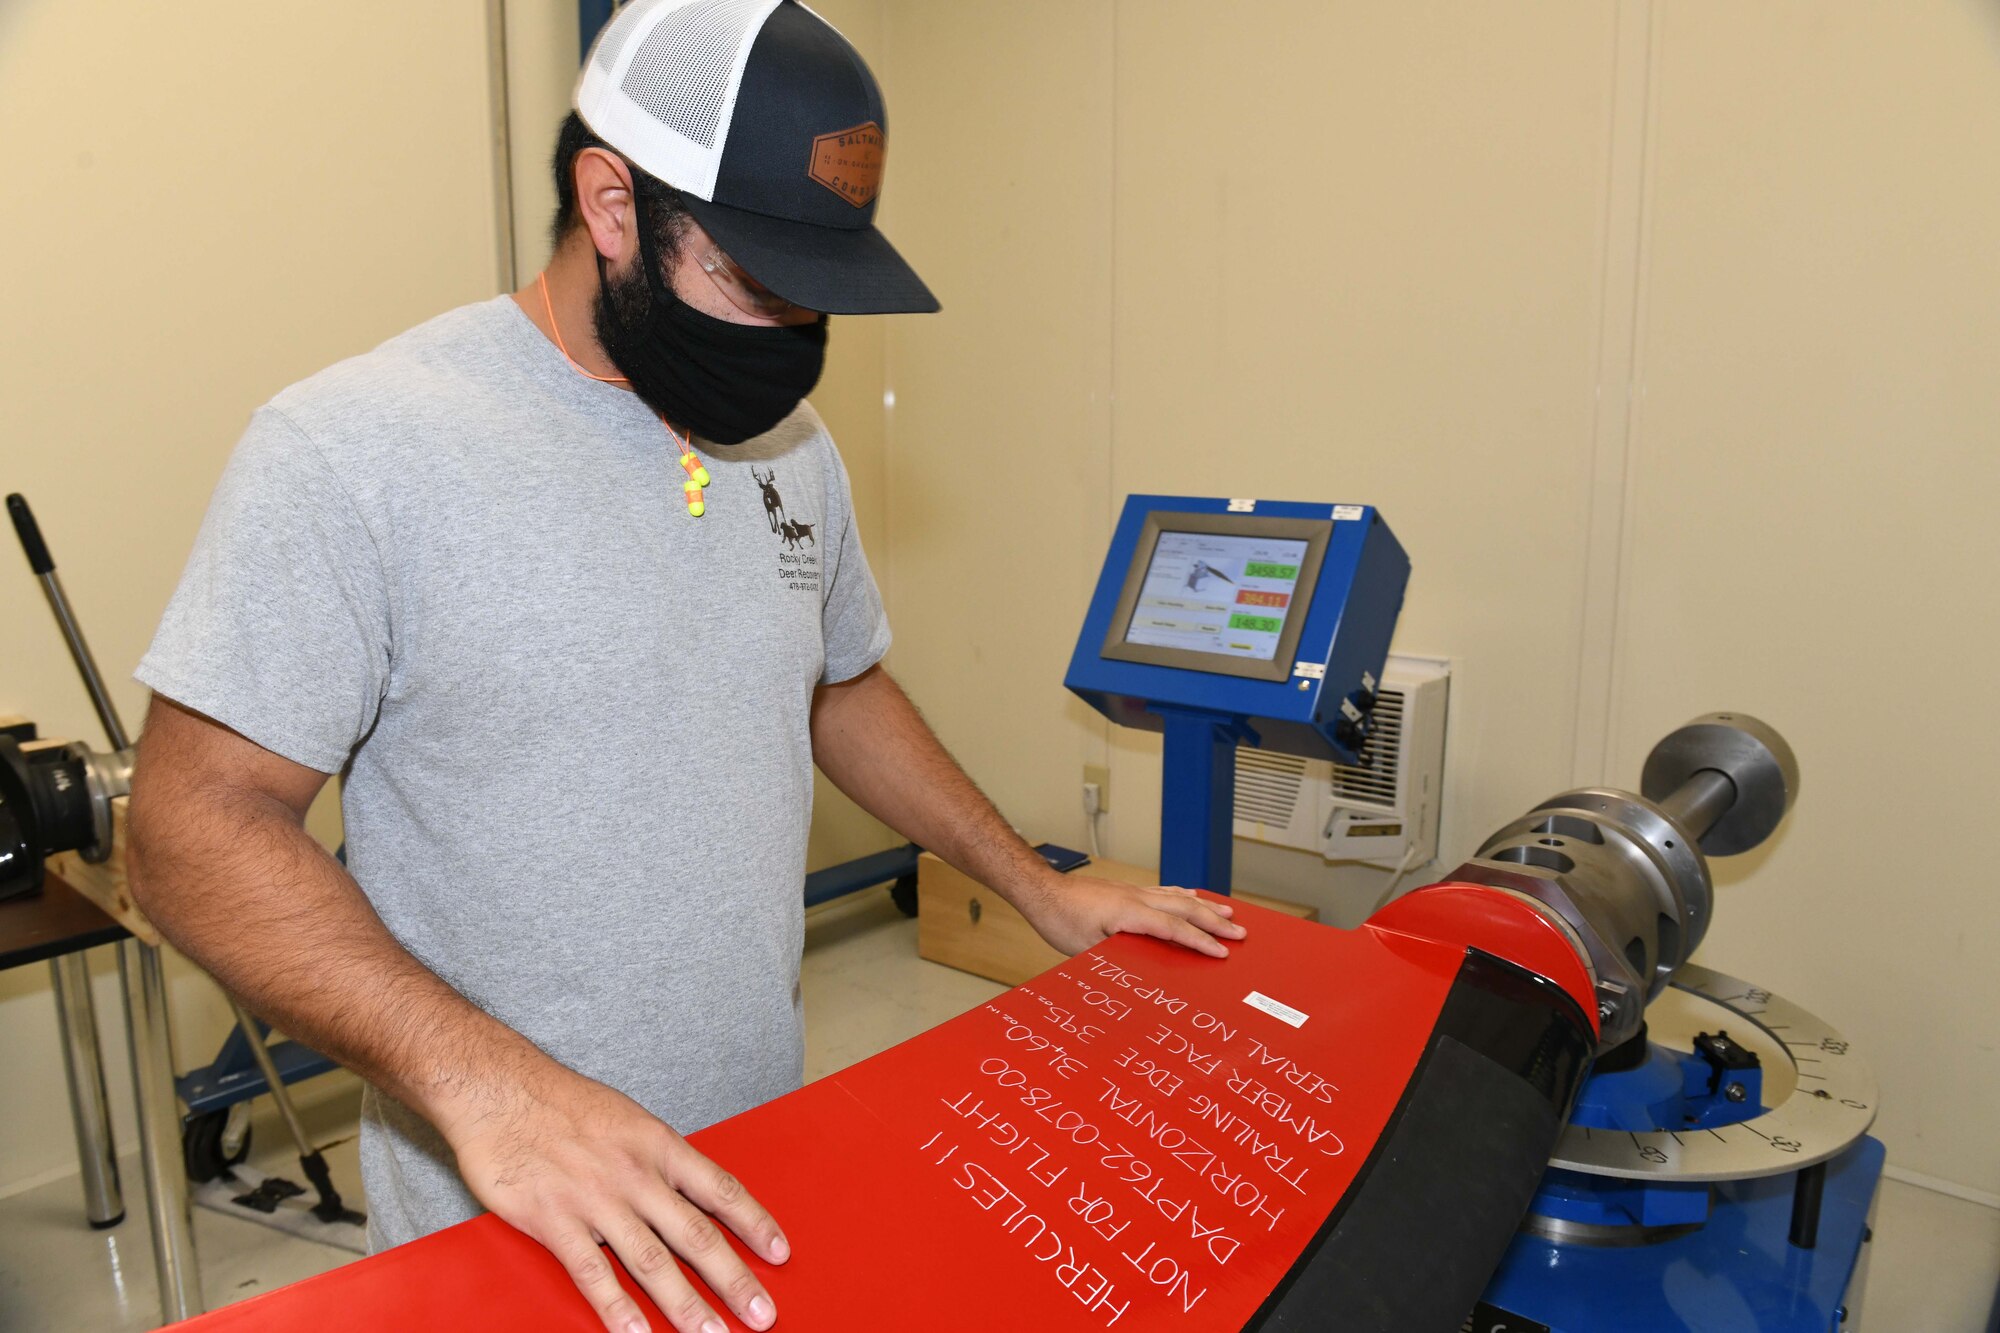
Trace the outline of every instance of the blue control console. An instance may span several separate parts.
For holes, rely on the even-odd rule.
[[[1240,744],[1357,764],[1411,567],[1402,547],[1373,506],[1134,495],[1125,504],[1064,681],[1068,688],[1119,725],[1164,732],[1161,876],[1165,883],[1229,892],[1235,749]]]

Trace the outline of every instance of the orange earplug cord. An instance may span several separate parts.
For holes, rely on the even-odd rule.
[[[691,447],[691,433],[685,438],[677,434],[669,421],[662,415],[662,424],[681,451],[681,464],[687,476],[683,489],[688,511],[693,517],[701,517],[706,510],[702,490],[709,485],[711,479],[706,468]],[[588,378],[605,383],[629,385],[629,378],[621,376],[600,376],[586,369],[569,353],[555,317],[544,271],[538,275],[537,282],[550,328],[559,350],[576,371]]]

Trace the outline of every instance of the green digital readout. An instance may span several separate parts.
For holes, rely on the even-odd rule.
[[[1124,644],[1178,654],[1203,654],[1275,664],[1287,629],[1303,617],[1311,590],[1299,585],[1312,542],[1305,538],[1236,530],[1226,522],[1216,531],[1161,530],[1157,535],[1140,584],[1128,593],[1129,606],[1119,638]],[[1270,678],[1283,679],[1280,662]],[[1176,660],[1171,665],[1190,666],[1192,662]]]

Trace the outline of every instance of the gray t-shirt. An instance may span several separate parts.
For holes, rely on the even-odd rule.
[[[853,523],[847,476],[823,424],[804,404],[773,432],[731,448],[696,446],[713,477],[703,518],[686,512],[678,451],[658,418],[628,392],[579,375],[508,297],[452,311],[282,392],[255,415],[221,479],[180,585],[137,675],[144,684],[294,761],[344,779],[348,867],[398,941],[462,993],[571,1068],[621,1090],[685,1133],[796,1088],[802,1078],[802,880],[813,793],[809,711],[815,686],[859,675],[887,651],[890,631]],[[370,1090],[364,1105],[362,1157],[374,1245],[384,1248],[476,1213],[442,1140],[412,1112]],[[337,960],[290,959],[302,973]]]

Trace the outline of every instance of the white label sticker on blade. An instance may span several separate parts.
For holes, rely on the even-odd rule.
[[[1293,675],[1312,679],[1324,679],[1326,669],[1324,664],[1300,660],[1295,663]]]
[[[1332,511],[1332,517],[1334,521],[1356,521],[1363,518],[1366,507],[1359,505],[1335,505]]]
[[[1233,498],[1228,500],[1228,512],[1253,512],[1256,505],[1256,499]]]
[[[1294,1028],[1299,1028],[1308,1018],[1307,1014],[1254,990],[1246,996],[1244,1002]]]

